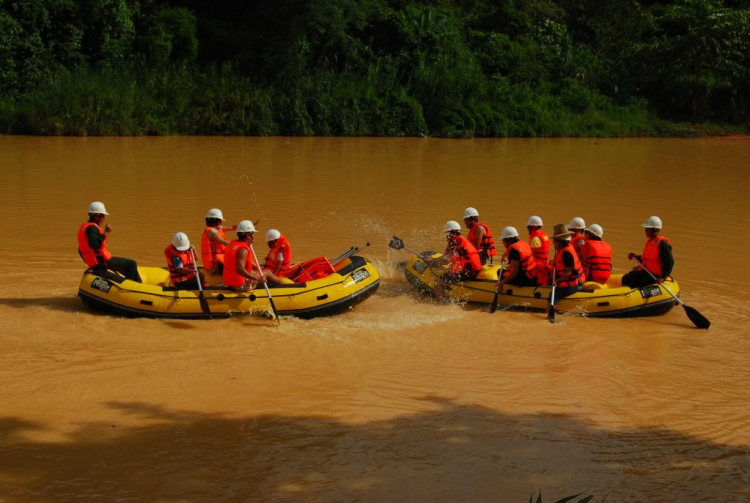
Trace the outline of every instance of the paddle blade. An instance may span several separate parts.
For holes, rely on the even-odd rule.
[[[207,300],[201,292],[199,299],[200,306],[204,314],[211,316],[209,315],[211,315],[210,308],[209,308]]]
[[[402,240],[399,238],[395,236],[393,236],[389,243],[389,247],[390,247],[396,250],[400,250],[404,248],[404,244]]]
[[[498,299],[499,295],[498,292],[495,292],[489,311],[490,314],[494,313],[497,309],[498,305]]]
[[[548,321],[552,324],[556,323],[555,322],[555,313],[554,306],[552,306],[550,312],[548,316]]]
[[[683,304],[683,307],[687,315],[697,328],[702,329],[709,329],[711,322],[695,309],[689,306]]]

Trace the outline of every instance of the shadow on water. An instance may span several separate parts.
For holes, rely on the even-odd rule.
[[[57,311],[68,312],[86,311],[91,312],[82,302],[77,296],[68,296],[50,297],[28,298],[0,298],[0,306],[6,306],[19,309],[24,308],[42,307]]]
[[[0,420],[0,463],[0,500],[45,502],[72,501],[85,496],[95,500],[178,501],[524,501],[526,496],[541,489],[547,501],[584,491],[606,501],[746,501],[750,496],[750,452],[747,448],[717,444],[669,430],[648,427],[617,431],[601,430],[569,415],[541,414],[509,415],[477,406],[463,406],[439,397],[424,397],[434,411],[361,424],[348,424],[322,417],[290,417],[264,414],[239,417],[166,409],[146,403],[107,403],[108,407],[149,424],[135,427],[97,423],[82,424],[66,441],[49,442],[41,425],[10,416]]]

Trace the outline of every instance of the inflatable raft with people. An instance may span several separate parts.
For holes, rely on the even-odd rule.
[[[379,273],[370,261],[355,254],[363,248],[353,248],[331,260],[320,257],[294,265],[288,276],[287,283],[246,291],[233,290],[221,285],[222,275],[206,275],[209,284],[201,289],[178,290],[170,285],[170,274],[166,268],[137,266],[142,283],[126,279],[122,274],[99,268],[89,268],[84,273],[79,286],[79,297],[92,309],[112,314],[134,317],[197,319],[206,318],[221,318],[242,313],[264,313],[303,318],[310,318],[338,314],[365,300],[378,289],[380,282]]]
[[[679,285],[672,279],[665,281],[663,285],[657,283],[639,288],[623,287],[621,282],[622,274],[612,274],[606,284],[590,282],[584,283],[583,290],[559,300],[555,307],[557,312],[570,312],[591,317],[642,317],[666,314],[677,302],[670,292],[679,297],[680,290]],[[476,279],[450,285],[446,288],[445,295],[451,299],[472,304],[493,304],[501,265],[484,265]],[[521,310],[542,312],[546,310],[552,287],[548,286],[522,287],[506,285],[502,294],[498,294],[497,303],[500,309]],[[422,257],[441,257],[441,253],[425,252],[412,258],[405,263],[405,276],[408,282],[420,292],[426,295],[432,295],[436,278],[448,271],[447,266],[429,267]]]

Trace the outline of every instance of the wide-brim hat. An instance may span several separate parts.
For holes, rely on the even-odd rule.
[[[574,233],[574,232],[568,230],[565,224],[557,224],[554,226],[553,233],[551,239],[565,240],[569,240]]]

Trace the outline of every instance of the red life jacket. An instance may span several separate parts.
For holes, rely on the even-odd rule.
[[[227,240],[223,230],[220,226],[210,226],[205,228],[201,238],[201,252],[203,267],[208,270],[216,270],[218,264],[224,264],[224,251],[226,247],[225,245],[219,242],[211,241],[209,237],[211,231],[215,230],[220,238]]]
[[[541,246],[537,248],[531,248],[532,253],[536,262],[537,276],[540,285],[546,285],[550,283],[550,276],[549,259],[551,242],[547,234],[540,229],[537,229],[530,233],[529,245],[535,237],[538,237],[541,243]]]
[[[586,276],[587,280],[596,282],[602,284],[606,284],[611,274],[612,268],[612,249],[610,245],[603,241],[593,239],[589,239],[584,247],[584,251],[587,257],[587,265]]]
[[[245,265],[246,270],[252,270],[252,253],[248,244],[237,240],[232,240],[224,251],[224,260],[223,281],[226,286],[235,287],[240,287],[244,286],[246,278],[240,275],[237,268],[237,256],[240,250],[247,249],[247,255]],[[248,262],[251,262],[251,268],[247,268]]]
[[[449,246],[449,250],[451,250],[451,272],[455,274],[465,271],[473,272],[481,270],[482,265],[477,251],[473,244],[464,237],[460,236],[452,236]]]
[[[191,249],[183,251],[178,251],[171,243],[165,248],[164,252],[171,278],[173,284],[188,280],[195,277],[195,272],[187,273],[179,272],[174,260],[175,258],[179,258],[182,264],[182,267],[188,269],[195,269],[195,264]]]
[[[651,238],[647,239],[642,255],[642,263],[645,268],[658,278],[661,276],[662,266],[663,265],[660,259],[660,247],[661,241],[665,241],[669,244],[671,244],[666,237],[659,235],[651,240]]]
[[[281,235],[276,241],[274,245],[270,250],[265,260],[264,267],[277,275],[279,277],[285,277],[289,272],[291,264],[291,248],[288,240],[285,236]],[[282,256],[281,268],[277,274],[275,271],[279,264],[279,256]]]
[[[84,261],[90,268],[101,264],[106,266],[106,261],[112,258],[112,254],[106,249],[106,236],[104,239],[100,248],[98,249],[93,249],[90,247],[86,233],[88,227],[95,226],[101,235],[105,234],[103,229],[93,222],[85,222],[79,229],[77,236],[78,246],[80,255]]]
[[[485,230],[485,234],[482,238],[477,249],[478,253],[485,251],[488,257],[493,257],[497,255],[497,252],[491,230],[485,223],[478,222],[472,226],[466,239],[473,244],[477,228],[481,225]]]
[[[572,256],[574,261],[572,277],[565,281],[558,284],[559,287],[568,287],[581,285],[585,282],[586,277],[575,249],[569,243],[555,253],[555,272],[557,279],[565,275],[566,268],[563,262],[563,252],[569,252]]]
[[[582,251],[583,247],[587,241],[587,236],[583,233],[579,235],[572,235],[570,241],[579,257],[582,255]]]
[[[519,254],[521,271],[530,279],[537,277],[537,269],[535,259],[534,259],[530,245],[524,241],[519,240],[508,246],[508,257],[510,257],[510,252],[515,249]]]

